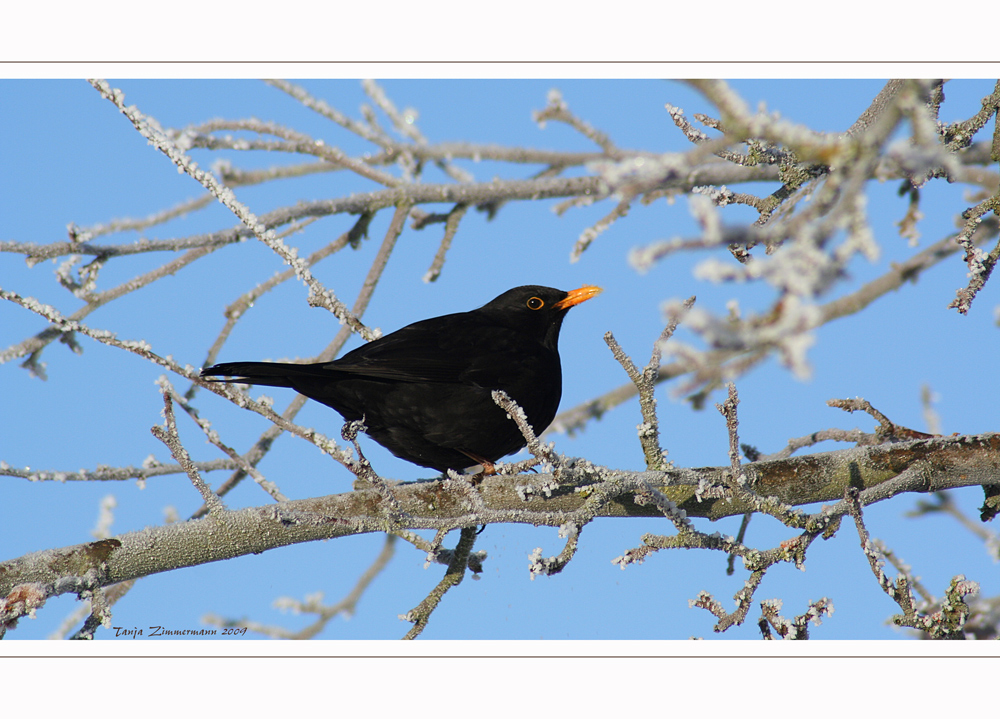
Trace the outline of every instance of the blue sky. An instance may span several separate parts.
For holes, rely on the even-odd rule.
[[[563,410],[627,382],[601,338],[609,329],[637,362],[645,362],[663,326],[662,301],[698,294],[699,305],[721,313],[732,297],[745,309],[765,309],[772,298],[758,287],[706,284],[691,275],[707,254],[674,255],[640,276],[626,262],[630,248],[697,231],[684,198],[639,205],[599,237],[575,264],[568,257],[578,235],[613,208],[613,199],[556,215],[551,202],[507,203],[491,222],[479,212],[468,212],[437,283],[422,282],[441,237],[439,228],[405,232],[364,319],[387,332],[418,319],[479,306],[511,286],[536,282],[566,289],[596,283],[606,292],[569,313],[560,341],[564,372]],[[829,398],[863,396],[899,424],[926,431],[919,394],[924,383],[932,388],[945,434],[997,430],[996,387],[988,378],[1000,348],[995,322],[996,288],[988,284],[965,318],[946,308],[967,275],[957,255],[866,310],[818,329],[809,357],[814,374],[803,382],[772,359],[739,380],[741,439],[771,453],[790,438],[831,427],[872,429],[871,419],[826,407]],[[650,532],[671,533],[667,520],[600,520],[584,529],[578,554],[562,574],[529,581],[527,557],[537,546],[549,557],[563,548],[555,529],[490,525],[475,546],[490,553],[481,579],[468,579],[447,595],[422,636],[428,639],[714,639],[712,616],[687,604],[705,589],[729,607],[746,574],[726,577],[723,555],[665,551],[623,571],[610,562]],[[201,194],[201,187],[148,144],[114,108],[84,81],[0,80],[0,150],[7,180],[0,196],[0,240],[43,243],[65,240],[67,223],[83,226],[150,214]],[[66,471],[171,458],[148,429],[160,421],[159,367],[81,337],[82,356],[57,343],[45,348],[48,381],[32,378],[14,362],[0,365],[0,459],[13,466]],[[690,147],[663,109],[667,102],[691,115],[713,109],[683,84],[658,80],[535,80],[384,80],[381,84],[395,105],[419,110],[417,125],[430,142],[461,141],[555,149],[592,150],[592,143],[559,122],[540,128],[530,118],[556,87],[574,113],[605,132],[621,147],[666,152]],[[327,602],[339,601],[377,554],[383,539],[365,536],[295,547],[145,578],[113,609],[115,626],[199,628],[206,613],[298,628],[307,620],[274,609],[275,598],[324,591]],[[84,322],[196,366],[221,327],[225,305],[284,266],[267,248],[245,244],[226,248],[172,277],[94,312]],[[116,496],[115,534],[162,523],[167,505],[186,517],[201,501],[186,477],[173,475],[136,483],[35,483],[0,477],[0,558],[88,541],[104,495]],[[755,599],[782,598],[786,617],[803,612],[809,600],[830,596],[836,609],[812,635],[824,639],[891,639],[905,636],[885,623],[896,607],[878,590],[850,525],[835,538],[812,546],[804,572],[785,565],[771,570]],[[218,117],[273,119],[355,154],[371,148],[274,89],[256,81],[111,80],[142,112],[173,128]],[[995,566],[981,543],[945,517],[905,518],[918,498],[902,497],[867,509],[869,529],[906,561],[938,597],[956,573],[980,582],[984,597],[1000,593]],[[219,360],[273,359],[309,355],[323,348],[340,326],[328,313],[306,306],[306,288],[292,281],[259,302],[238,326]],[[424,554],[400,542],[391,566],[376,580],[350,620],[335,619],[321,636],[330,639],[396,639],[410,627],[399,619],[439,581],[443,567],[424,568]],[[884,80],[733,81],[744,98],[818,130],[843,131],[866,109]],[[678,466],[728,465],[725,423],[712,406],[699,412],[672,395],[670,382],[658,391],[663,445]],[[348,491],[351,475],[301,440],[284,436],[260,467],[291,498]],[[613,467],[640,469],[637,402],[618,407],[575,437],[555,436],[557,450]],[[829,298],[849,292],[914,253],[894,226],[907,210],[894,181],[871,187],[868,209],[882,254],[875,263],[859,260]],[[374,184],[339,173],[238,189],[235,194],[258,215],[286,204],[372,190]],[[0,287],[41,299],[69,315],[80,303],[54,281],[52,262],[27,268],[21,256],[0,252]],[[319,280],[351,302],[389,222],[383,211],[359,251],[341,253],[316,269]],[[961,188],[937,181],[922,191],[921,248],[953,232],[955,216],[968,205]],[[202,392],[197,406],[228,443],[244,447],[266,429],[266,421]],[[160,239],[232,227],[235,217],[219,204],[149,232]],[[357,80],[306,80],[305,88],[354,118],[367,99]],[[947,84],[942,120],[972,116],[994,81],[957,80]],[[8,302],[0,304],[0,351],[45,328],[41,319]],[[19,625],[11,639],[45,638],[78,603],[62,596]],[[342,233],[353,219],[334,216],[290,239],[306,253]],[[138,257],[111,263],[101,272],[101,287],[111,287],[156,265],[162,258]],[[366,442],[366,454],[385,476],[407,480],[429,475]],[[340,416],[310,402],[297,421],[337,437]],[[772,520],[755,518],[747,542],[766,548],[791,535]],[[479,179],[529,176],[531,169],[484,162],[462,164]],[[181,421],[182,437],[199,460],[218,456],[190,422]],[[256,486],[247,482],[225,500],[234,509],[269,502]],[[266,167],[285,158],[256,154],[221,154],[244,167]],[[726,639],[757,639],[757,604],[744,625],[721,636]],[[958,503],[974,517],[982,493],[972,489],[955,493]],[[696,522],[705,530],[736,534],[739,521]],[[752,221],[753,212],[737,206],[722,211],[728,223]],[[292,392],[254,389],[284,407]],[[207,167],[217,156],[195,150],[194,157]],[[444,181],[431,169],[424,181]]]

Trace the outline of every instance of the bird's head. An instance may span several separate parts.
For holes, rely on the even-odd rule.
[[[564,316],[570,308],[594,297],[603,290],[599,287],[587,285],[568,292],[553,288],[534,285],[527,285],[514,288],[502,294],[482,307],[479,311],[493,316],[499,323],[521,329],[526,332],[539,335],[545,344],[555,345]]]

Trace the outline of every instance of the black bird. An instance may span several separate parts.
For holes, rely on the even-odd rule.
[[[561,395],[561,368],[557,344],[562,321],[568,309],[601,293],[599,287],[585,286],[569,292],[531,285],[513,288],[478,309],[422,320],[361,346],[334,361],[310,364],[255,362],[226,362],[202,369],[202,377],[227,376],[238,382],[291,388],[338,411],[347,421],[363,420],[367,434],[398,457],[443,472],[448,469],[461,470],[480,463],[490,473],[493,463],[527,444],[517,426],[492,399],[492,390],[504,390],[525,412],[529,423],[539,435],[555,417]]]

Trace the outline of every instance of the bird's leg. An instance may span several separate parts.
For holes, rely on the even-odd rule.
[[[463,450],[459,450],[477,464],[481,466],[482,470],[474,474],[469,480],[475,487],[482,481],[485,476],[492,476],[498,474],[494,463],[474,453]]]

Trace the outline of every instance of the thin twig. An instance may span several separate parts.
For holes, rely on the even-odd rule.
[[[444,576],[439,583],[419,605],[400,618],[415,624],[402,639],[414,639],[422,633],[426,626],[431,615],[449,589],[460,584],[464,577],[468,562],[468,558],[477,537],[476,528],[463,528],[461,532],[452,559]]]
[[[322,593],[308,597],[303,601],[287,599],[279,599],[274,602],[278,608],[300,614],[316,614],[316,621],[297,631],[292,631],[283,627],[263,625],[258,623],[241,619],[225,619],[216,615],[208,615],[202,618],[206,624],[228,628],[243,628],[273,638],[302,640],[314,638],[325,629],[331,620],[340,615],[352,616],[358,603],[375,578],[387,567],[394,554],[396,537],[390,533],[386,538],[381,551],[369,567],[358,579],[354,587],[337,603],[330,605],[322,605]]]
[[[224,516],[226,509],[221,499],[202,479],[181,442],[178,434],[172,406],[172,400],[170,392],[164,390],[164,414],[166,421],[166,428],[155,426],[151,428],[152,433],[166,445],[180,465],[184,467],[192,483],[200,493],[208,509],[210,515],[214,515],[220,517]]]

